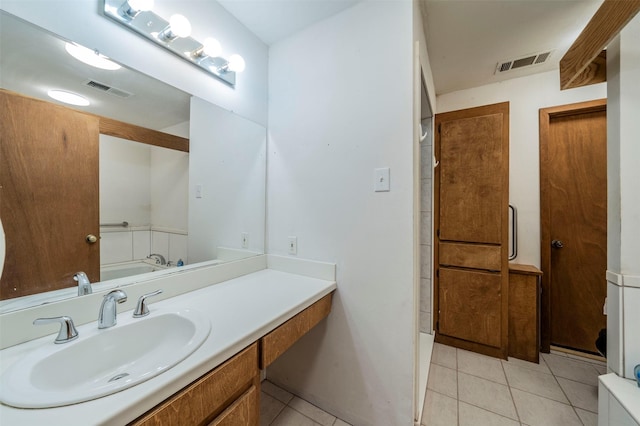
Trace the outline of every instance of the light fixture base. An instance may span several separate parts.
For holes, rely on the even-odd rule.
[[[105,16],[117,22],[178,56],[235,88],[236,80],[236,72],[227,70],[226,67],[229,61],[221,57],[201,57],[192,55],[192,53],[202,47],[203,44],[191,37],[177,38],[167,41],[163,40],[157,36],[169,25],[169,22],[151,11],[141,11],[134,17],[124,17],[119,11],[122,7],[124,0],[104,0],[104,12]]]

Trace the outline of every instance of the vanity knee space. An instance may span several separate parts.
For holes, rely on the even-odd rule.
[[[128,426],[177,425],[246,425],[259,425],[260,368],[265,368],[322,320],[330,313],[333,293],[330,293],[279,326],[222,364],[203,376],[133,422]]]

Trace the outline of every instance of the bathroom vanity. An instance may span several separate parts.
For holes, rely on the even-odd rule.
[[[267,255],[209,267],[122,288],[129,296],[126,304],[118,308],[119,326],[125,327],[138,294],[159,289],[171,293],[177,285],[203,287],[181,294],[168,294],[164,300],[149,301],[150,317],[162,315],[165,311],[196,310],[211,321],[211,331],[200,347],[185,359],[163,373],[136,385],[106,396],[84,402],[52,408],[22,409],[0,404],[0,421],[5,424],[85,425],[89,424],[120,425],[202,424],[207,425],[258,425],[259,419],[260,369],[264,369],[288,348],[329,314],[335,284],[335,265]],[[3,374],[22,358],[45,345],[53,345],[53,336],[47,335],[0,351],[0,363]],[[97,326],[94,321],[78,326],[79,342]],[[75,303],[91,304],[97,314],[97,298],[74,298]],[[73,306],[63,303],[57,308],[67,310],[57,314],[74,316]],[[38,308],[18,314],[36,317]],[[79,318],[83,317],[83,308],[74,313]],[[132,345],[138,342],[126,341],[122,345]],[[13,319],[5,316],[2,323]],[[43,307],[44,313],[52,307]]]
[[[247,348],[156,407],[131,424],[136,426],[165,425],[197,425],[201,424],[214,425],[257,425],[259,421],[259,394],[260,384],[259,369],[265,368],[312,328],[329,314],[331,308],[332,294],[328,294],[251,345]]]

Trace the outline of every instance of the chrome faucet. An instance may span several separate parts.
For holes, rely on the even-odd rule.
[[[92,289],[91,284],[87,276],[84,272],[77,272],[73,277],[74,280],[78,282],[78,296],[92,294]]]
[[[156,263],[156,264],[165,265],[167,264],[166,260],[164,256],[160,254],[149,254],[151,255],[147,256],[147,259],[151,259],[154,258]]]
[[[102,329],[111,327],[117,325],[117,316],[116,303],[122,303],[126,301],[127,297],[126,293],[121,290],[113,290],[104,296],[99,312],[98,323],[98,328]]]

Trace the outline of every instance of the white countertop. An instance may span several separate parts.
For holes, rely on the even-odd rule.
[[[3,426],[42,425],[52,426],[59,425],[123,425],[133,420],[217,366],[250,344],[334,290],[336,286],[335,282],[269,269],[259,271],[164,300],[149,304],[151,313],[186,308],[197,310],[207,315],[211,322],[211,333],[199,349],[182,362],[160,375],[123,391],[94,400],[69,406],[47,409],[19,409],[0,404],[0,422]],[[49,335],[0,351],[0,373],[5,370],[31,350],[43,344],[53,344],[53,336]],[[98,326],[93,322],[78,327],[81,340],[83,330]],[[117,315],[131,315],[131,311],[124,311]]]

